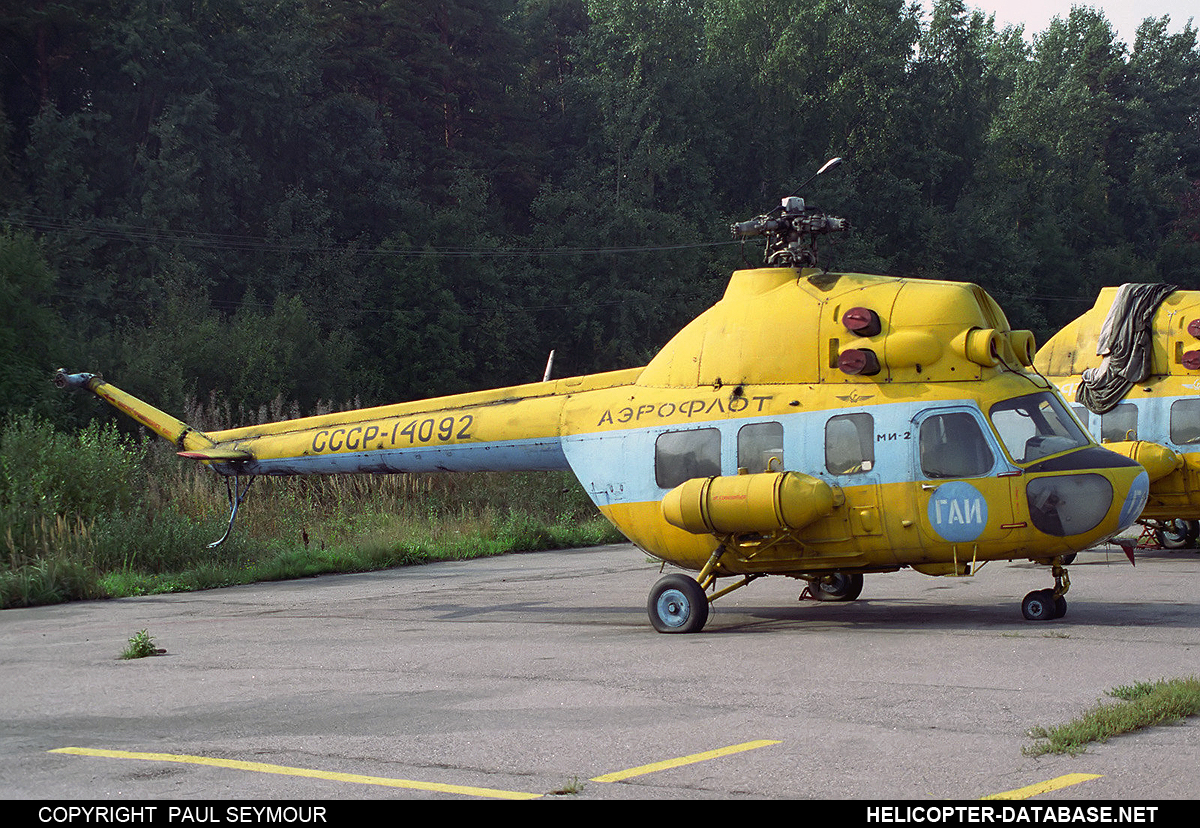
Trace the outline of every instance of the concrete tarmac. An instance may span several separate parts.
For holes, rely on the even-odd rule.
[[[1141,550],[1133,567],[1117,546],[1084,552],[1071,568],[1067,616],[1050,622],[1025,622],[1019,606],[1024,593],[1053,585],[1047,567],[992,562],[973,578],[932,578],[909,571],[867,576],[861,599],[845,604],[798,601],[803,582],[768,577],[717,601],[705,631],[694,635],[658,635],[649,625],[644,604],[661,566],[630,545],[613,545],[221,589],[195,593],[0,611],[0,791],[6,797],[49,801],[417,799],[704,799],[973,800],[1001,794],[1038,801],[1200,798],[1200,720],[1192,719],[1116,738],[1076,756],[1027,756],[1030,727],[1062,724],[1104,700],[1112,687],[1200,673],[1200,554]],[[130,637],[144,628],[166,653],[136,661],[118,658]]]

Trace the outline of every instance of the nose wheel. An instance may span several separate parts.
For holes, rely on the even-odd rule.
[[[1057,561],[1052,568],[1055,579],[1055,587],[1051,589],[1036,590],[1028,593],[1022,601],[1021,607],[1024,619],[1034,621],[1045,621],[1063,617],[1067,610],[1067,603],[1063,595],[1069,588],[1069,578],[1065,569]]]
[[[1197,542],[1197,537],[1200,533],[1200,525],[1197,521],[1176,519],[1161,522],[1154,530],[1154,535],[1157,542],[1163,548],[1173,550],[1177,549],[1194,548]]]
[[[1035,590],[1026,595],[1022,602],[1022,613],[1025,619],[1033,621],[1039,621],[1050,620],[1061,617],[1066,614],[1066,601],[1061,595],[1056,596],[1053,589]]]

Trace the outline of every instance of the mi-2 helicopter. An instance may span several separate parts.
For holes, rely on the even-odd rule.
[[[1109,449],[1137,460],[1148,470],[1150,481],[1148,502],[1139,519],[1161,546],[1173,549],[1194,547],[1200,530],[1200,291],[1178,289],[1170,284],[1152,283],[1103,288],[1092,308],[1053,336],[1038,352],[1034,366],[1060,389],[1083,424]]]
[[[768,574],[804,581],[802,596],[847,602],[859,596],[865,575],[909,568],[934,576],[969,576],[987,561],[1027,559],[1050,565],[1054,587],[1031,591],[1021,603],[1028,620],[1054,619],[1065,613],[1069,579],[1061,559],[1127,529],[1145,506],[1148,473],[1134,461],[1101,448],[1075,420],[1054,386],[1030,370],[1035,350],[1032,333],[1012,330],[999,306],[977,285],[825,271],[817,266],[816,239],[849,228],[846,221],[814,209],[794,195],[766,214],[732,226],[735,237],[766,239],[766,266],[735,271],[719,301],[684,328],[644,367],[208,433],[196,430],[90,374],[57,373],[58,386],[92,391],[232,482],[230,526],[248,483],[256,475],[570,469],[603,514],[639,548],[684,570],[659,579],[646,604],[652,626],[664,634],[697,632],[706,624],[711,602]]]

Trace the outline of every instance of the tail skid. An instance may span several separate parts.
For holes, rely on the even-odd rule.
[[[225,480],[231,509],[227,527],[225,532],[220,539],[208,545],[210,549],[218,547],[226,541],[232,533],[239,507],[245,499],[255,479],[254,475],[246,476],[246,482],[243,487],[240,483],[240,476],[235,474],[232,478],[232,484],[227,476]]]

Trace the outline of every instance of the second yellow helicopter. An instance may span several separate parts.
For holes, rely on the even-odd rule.
[[[1148,470],[1150,481],[1148,504],[1140,517],[1163,547],[1175,548],[1193,547],[1200,532],[1200,291],[1177,289],[1171,285],[1152,283],[1103,288],[1092,308],[1053,336],[1038,352],[1035,365],[1071,402],[1078,417],[1106,447],[1136,460]]]

